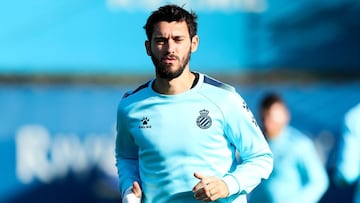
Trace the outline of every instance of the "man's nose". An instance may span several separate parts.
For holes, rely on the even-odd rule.
[[[175,44],[174,40],[169,39],[166,44],[166,51],[169,53],[174,53],[175,52],[175,48],[176,44]]]

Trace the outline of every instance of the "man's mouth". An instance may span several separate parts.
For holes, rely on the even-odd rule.
[[[177,60],[177,57],[175,56],[167,56],[165,57],[161,60],[165,63],[172,63]]]

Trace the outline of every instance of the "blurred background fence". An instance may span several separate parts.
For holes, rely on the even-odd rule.
[[[153,66],[144,49],[145,32],[142,27],[151,11],[167,1],[125,1],[121,0],[77,1],[32,0],[24,1],[15,0],[0,2],[0,177],[0,202],[119,202],[114,155],[115,126],[117,105],[124,92],[153,77]],[[233,85],[245,99],[256,116],[259,99],[266,91],[276,91],[282,94],[292,113],[292,124],[312,138],[327,169],[331,170],[342,118],[347,110],[360,101],[360,18],[356,15],[360,10],[360,2],[355,0],[310,1],[304,0],[289,2],[274,0],[184,1],[171,1],[198,12],[199,18],[200,48],[192,57],[191,66],[192,70],[203,72]],[[351,202],[353,186],[338,188],[331,186],[321,202]]]

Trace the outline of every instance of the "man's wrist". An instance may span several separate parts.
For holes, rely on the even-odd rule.
[[[236,194],[239,192],[240,188],[238,181],[231,175],[227,175],[223,177],[223,180],[226,184],[228,189],[229,194],[227,195],[230,196]]]

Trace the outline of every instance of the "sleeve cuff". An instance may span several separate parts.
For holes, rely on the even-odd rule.
[[[225,182],[227,186],[229,191],[229,195],[227,196],[229,196],[239,193],[240,187],[240,186],[237,180],[231,175],[227,175],[223,177],[223,181]]]
[[[122,203],[140,203],[141,201],[141,197],[137,197],[132,191],[132,187],[129,187],[125,192],[124,196],[122,198]]]
[[[132,186],[128,187],[123,193],[122,196],[124,197],[128,194],[132,193]]]

